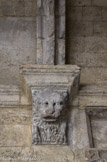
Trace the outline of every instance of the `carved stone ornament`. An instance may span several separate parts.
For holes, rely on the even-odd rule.
[[[77,94],[79,86],[80,74],[80,68],[74,65],[23,65],[20,69],[20,74],[23,87],[24,87],[22,95],[22,101],[30,105],[32,105],[33,112],[32,125],[32,141],[33,145],[65,145],[70,143],[71,139],[69,134],[70,128],[69,129],[70,125],[67,124],[69,119],[70,119],[70,115],[69,111],[71,110],[72,104],[72,100]],[[68,102],[68,95],[69,97],[69,105]]]
[[[36,90],[32,90],[33,106],[33,129],[32,127],[33,135],[33,144],[37,145],[38,144],[57,144],[55,145],[66,144],[67,142],[67,121],[63,116],[63,114],[65,114],[67,106],[68,94],[67,92],[63,91],[58,92],[51,90],[42,90],[38,91]]]

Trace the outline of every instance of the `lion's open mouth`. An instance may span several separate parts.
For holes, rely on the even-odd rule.
[[[45,121],[52,122],[53,122],[57,120],[58,119],[50,117],[46,117],[42,119]]]

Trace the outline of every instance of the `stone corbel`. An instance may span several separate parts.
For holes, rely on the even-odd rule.
[[[48,145],[52,144],[57,145],[63,145],[67,144],[68,140],[67,131],[67,120],[68,118],[66,113],[69,108],[72,97],[76,94],[78,90],[80,73],[80,68],[76,66],[68,65],[56,65],[58,66],[50,65],[24,65],[26,66],[21,66],[20,71],[23,88],[23,97],[21,98],[26,98],[26,100],[28,104],[32,104],[33,115],[32,120],[32,143],[35,145],[48,144]]]

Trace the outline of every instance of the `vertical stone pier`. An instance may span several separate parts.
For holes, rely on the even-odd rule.
[[[37,64],[65,64],[65,0],[37,0]]]
[[[28,98],[28,103],[32,103],[32,110],[33,114],[32,119],[32,145],[67,145],[72,143],[72,132],[69,131],[69,125],[70,118],[68,115],[68,111],[71,111],[71,103],[72,99],[77,93],[79,85],[80,72],[80,68],[74,65],[65,65],[66,60],[65,58],[66,54],[65,45],[65,32],[66,34],[65,16],[66,0],[37,0],[37,65],[26,65],[21,67],[21,76],[25,94],[26,98]]]

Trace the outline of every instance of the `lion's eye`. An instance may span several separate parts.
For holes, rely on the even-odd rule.
[[[63,105],[63,102],[60,102],[60,105]]]
[[[45,102],[45,105],[48,106],[48,102]]]

